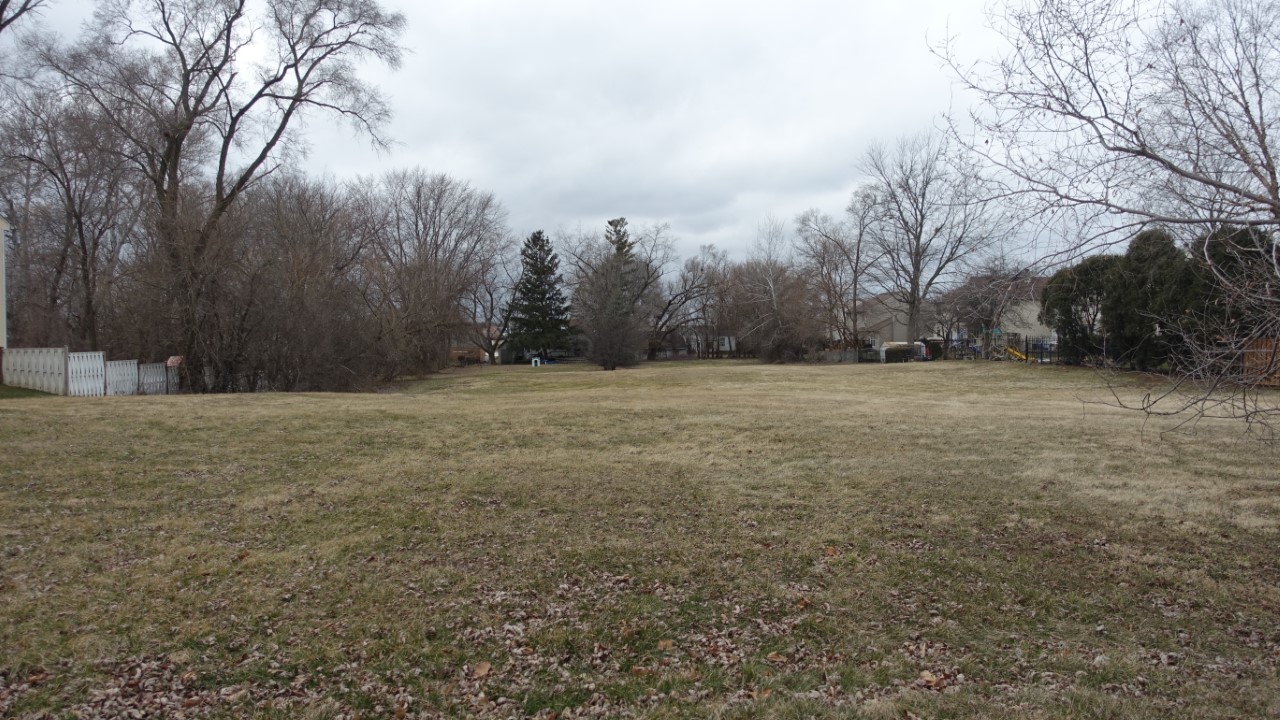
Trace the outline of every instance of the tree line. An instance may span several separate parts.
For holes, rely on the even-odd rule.
[[[800,359],[824,347],[857,348],[865,342],[860,312],[871,296],[893,304],[913,338],[998,315],[1010,292],[1043,267],[1058,266],[1042,311],[1072,351],[1251,391],[1256,380],[1239,372],[1241,354],[1280,334],[1280,271],[1273,238],[1280,221],[1274,124],[1280,84],[1280,15],[1273,0],[1182,0],[1151,14],[1124,0],[1011,3],[992,20],[1007,46],[997,57],[974,62],[948,43],[934,49],[977,103],[972,114],[948,117],[946,129],[871,147],[860,160],[862,183],[839,214],[809,209],[792,222],[764,221],[750,256],[735,262],[711,246],[682,261],[666,225],[630,228],[621,217],[596,230],[528,238],[519,255],[499,200],[459,178],[410,169],[340,182],[308,178],[298,170],[302,119],[344,120],[376,144],[386,144],[387,99],[354,72],[358,62],[399,63],[404,18],[372,0],[290,0],[267,11],[250,0],[153,0],[145,4],[102,2],[82,38],[68,43],[37,32],[11,43],[14,32],[44,0],[24,0],[0,9],[4,57],[0,202],[16,230],[8,238],[13,343],[67,345],[150,359],[182,354],[186,382],[195,390],[348,388],[436,368],[449,361],[449,346],[466,337],[492,354],[505,342],[546,351],[569,326],[604,368],[656,356],[678,336],[706,348],[716,338],[735,337],[740,351],[771,360]],[[1045,258],[1006,251],[1029,237],[1052,241],[1058,250]],[[543,291],[531,287],[530,257],[542,265]],[[558,306],[551,320],[532,317],[538,302]],[[1128,243],[1124,257],[1088,257]]]
[[[62,346],[154,361],[180,354],[185,385],[196,391],[348,389],[442,368],[459,345],[477,345],[494,360],[505,345],[525,351],[576,350],[611,370],[689,341],[704,353],[725,337],[734,337],[734,353],[779,360],[800,359],[826,346],[858,347],[857,303],[874,289],[898,293],[918,333],[921,307],[969,255],[991,242],[983,205],[953,144],[935,133],[871,150],[864,163],[873,176],[839,219],[814,210],[797,217],[794,236],[774,220],[763,224],[752,257],[737,263],[711,246],[681,261],[668,225],[632,228],[620,217],[598,232],[532,234],[518,256],[504,208],[492,194],[448,175],[413,168],[345,181],[311,178],[298,169],[298,118],[326,115],[348,120],[378,144],[388,114],[385,99],[354,76],[353,63],[367,57],[395,65],[403,19],[368,0],[301,0],[262,16],[245,0],[159,0],[144,5],[104,3],[84,37],[69,44],[37,33],[22,39],[18,72],[5,78],[0,203],[15,227],[7,241],[12,345]]]
[[[1225,227],[1182,244],[1165,228],[1143,230],[1131,238],[1124,254],[1096,254],[1057,272],[1046,285],[1041,296],[1041,319],[1056,331],[1063,354],[1077,362],[1107,362],[1145,371],[1165,369],[1204,377],[1232,370],[1221,363],[1233,363],[1250,338],[1268,335],[1266,314],[1252,312],[1237,294],[1244,288],[1267,289],[1268,277],[1249,277],[1279,252],[1273,237],[1252,227]]]
[[[737,262],[711,245],[680,264],[667,225],[650,226],[633,232],[624,217],[610,220],[601,232],[568,233],[553,243],[539,230],[525,240],[519,272],[513,273],[511,315],[487,317],[488,325],[510,331],[512,348],[533,353],[575,346],[607,370],[655,357],[675,341],[696,354],[718,356],[720,339],[732,338],[733,354],[771,361],[795,361],[814,357],[826,349],[856,350],[864,345],[865,303],[875,295],[887,300],[901,316],[910,337],[924,337],[936,331],[930,304],[942,291],[962,281],[998,243],[1003,221],[996,206],[982,196],[980,174],[944,135],[924,134],[868,150],[862,162],[870,178],[854,192],[845,212],[836,218],[815,208],[797,215],[791,231],[783,221],[770,218],[761,223],[750,256]],[[567,271],[559,272],[563,255]]]

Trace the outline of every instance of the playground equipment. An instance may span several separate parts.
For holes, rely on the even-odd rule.
[[[1013,358],[1024,363],[1028,361],[1028,356],[1011,346],[1007,346],[1006,353]]]

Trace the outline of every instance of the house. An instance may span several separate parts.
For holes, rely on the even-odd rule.
[[[455,335],[451,340],[448,352],[449,362],[464,365],[491,363],[499,365],[501,356],[506,344],[501,329],[494,325],[482,326],[478,324],[473,324]],[[492,359],[478,339],[485,336],[492,342],[496,341],[495,345],[496,351]]]
[[[711,328],[703,327],[694,327],[681,338],[681,342],[687,350],[697,357],[706,358],[736,357],[738,352],[738,341],[736,336],[716,336]]]
[[[892,293],[882,293],[859,302],[857,310],[860,334],[865,344],[875,348],[886,343],[913,342],[920,338],[909,337],[908,326],[908,309],[905,303]],[[934,309],[930,303],[924,301],[919,309],[920,315],[920,326],[922,333],[933,336],[936,323]]]
[[[997,327],[1005,334],[1019,335],[1024,338],[1043,338],[1053,336],[1054,330],[1040,322],[1040,297],[1050,278],[1038,276],[1030,278],[1024,283],[1019,283],[1003,313]]]
[[[993,274],[972,276],[963,284],[943,294],[931,302],[935,321],[933,331],[937,336],[948,339],[953,348],[962,348],[976,355],[1002,357],[1007,349],[1048,351],[1057,343],[1054,331],[1039,321],[1040,308],[1039,297],[1050,278],[1026,275]]]

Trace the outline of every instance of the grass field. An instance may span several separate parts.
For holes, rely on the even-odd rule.
[[[48,394],[32,390],[4,385],[0,385],[0,400],[31,398],[42,397],[49,397]]]
[[[385,394],[109,398],[5,397],[0,410],[0,717],[399,717],[481,717],[1254,718],[1280,715],[1280,455],[1229,425],[1200,424],[1194,434],[1161,434],[1173,424],[1091,403],[1110,396],[1099,377],[1086,370],[955,362],[890,366],[766,366],[751,364],[666,364],[608,373],[580,366],[495,368],[446,374]]]

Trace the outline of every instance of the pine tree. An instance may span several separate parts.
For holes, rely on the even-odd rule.
[[[545,354],[549,349],[567,347],[571,340],[568,325],[569,310],[562,289],[563,278],[559,272],[559,259],[543,231],[535,231],[524,243],[521,250],[522,271],[511,305],[511,340],[513,348]]]
[[[1129,247],[1108,276],[1102,304],[1103,323],[1107,332],[1110,355],[1138,370],[1155,370],[1169,360],[1180,341],[1174,325],[1178,316],[1179,297],[1187,292],[1186,282],[1187,260],[1172,235],[1162,229],[1143,230],[1131,239]]]
[[[590,344],[590,358],[607,371],[637,362],[645,338],[644,328],[637,313],[639,299],[640,269],[634,251],[635,243],[628,234],[625,217],[609,220],[605,235],[606,251],[579,287],[575,303],[582,330]]]
[[[1040,320],[1057,333],[1060,351],[1069,362],[1080,363],[1103,354],[1106,344],[1102,306],[1108,282],[1123,258],[1113,255],[1096,255],[1085,259],[1075,266],[1059,270],[1042,290]]]
[[[634,241],[630,237],[625,217],[608,220],[605,235],[605,239],[613,249],[615,254],[620,257],[630,258],[635,245]]]

